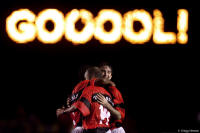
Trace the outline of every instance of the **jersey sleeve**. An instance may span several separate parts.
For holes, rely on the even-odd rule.
[[[88,86],[89,80],[85,80],[80,82],[74,87],[74,90],[73,88],[72,93],[70,97],[69,96],[70,100],[70,104],[69,102],[70,106],[71,106],[79,99],[81,95],[84,88]],[[71,112],[70,115],[70,116],[73,121],[74,127],[81,121],[80,114],[80,112],[78,111],[73,111],[75,112]]]
[[[86,88],[89,82],[88,80],[83,80],[85,81],[82,81],[76,85],[72,92],[71,96],[70,97],[70,101],[71,99],[70,104],[70,105],[74,105],[72,104],[77,101],[80,97],[82,94],[83,89]]]
[[[91,89],[90,90],[88,86],[87,88],[85,88],[81,96],[78,101],[73,104],[82,114],[84,116],[86,116],[90,114],[91,106],[91,93],[90,95]]]
[[[120,92],[116,87],[112,86],[109,87],[109,88],[112,94],[114,105],[115,109],[120,112],[121,116],[121,120],[119,122],[123,120],[124,120],[125,116],[125,112],[124,101],[122,96]]]

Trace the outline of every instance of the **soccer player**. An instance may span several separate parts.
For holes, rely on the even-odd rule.
[[[109,65],[105,63],[100,65],[100,68],[103,74],[104,79],[108,79],[109,82],[110,81],[110,87],[109,85],[107,91],[112,95],[112,99],[115,105],[115,109],[119,111],[121,114],[121,118],[120,120],[114,119],[111,121],[111,132],[114,133],[125,133],[125,131],[122,126],[122,121],[124,120],[125,114],[124,101],[120,92],[116,87],[114,83],[112,82],[110,80],[111,80],[112,76],[112,67]],[[106,102],[102,100],[103,99],[102,96],[100,100],[102,105],[106,104]]]
[[[85,72],[84,78],[86,79],[82,81],[77,84],[73,90],[71,96],[67,98],[67,107],[69,107],[79,99],[82,93],[83,89],[87,87],[89,84],[89,78],[87,74]],[[74,111],[70,113],[70,116],[73,121],[73,128],[71,133],[83,133],[82,122],[82,115],[80,111],[76,110],[74,110]],[[62,115],[65,108],[59,108],[61,109],[57,109],[57,116],[61,117],[64,115]]]
[[[109,105],[114,105],[111,99],[111,96],[104,88],[100,87],[94,86],[95,79],[92,78],[100,78],[102,74],[100,70],[96,67],[95,67],[88,69],[85,75],[90,79],[94,79],[90,81],[90,86],[86,87],[83,92],[79,100],[70,107],[64,110],[63,112],[70,112],[76,110],[74,109],[78,109],[82,114],[84,118],[83,117],[83,122],[84,132],[88,133],[92,132],[97,133],[104,133],[108,131],[109,131],[109,124],[110,112],[116,119],[120,119],[121,118],[121,114],[111,106]],[[107,108],[100,104],[97,98],[102,98],[103,101],[103,99],[107,102],[109,102],[110,103],[105,105],[107,105]],[[58,116],[60,114],[58,110],[57,113]]]

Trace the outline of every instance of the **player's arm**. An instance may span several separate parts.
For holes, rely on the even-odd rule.
[[[63,114],[65,113],[69,113],[75,111],[77,108],[76,107],[72,105],[73,106],[71,106],[68,108],[63,108],[63,107],[56,110],[56,113],[57,117],[58,117]]]
[[[116,86],[114,82],[110,80],[106,79],[101,78],[103,79],[99,78],[101,79],[96,79],[95,84],[95,86],[106,86],[104,85],[110,86],[114,86],[115,87]]]
[[[66,103],[67,107],[68,107],[65,111],[66,113],[76,111],[77,108],[74,106],[73,107],[73,102],[74,104],[77,100],[78,102],[78,99],[80,96],[79,92],[84,88],[87,86],[88,82],[89,81],[86,80],[82,81],[77,84],[72,92],[72,94],[67,98]],[[79,96],[74,96],[75,94]],[[74,97],[76,98],[71,98]]]
[[[111,115],[117,120],[120,120],[121,119],[121,115],[119,111],[118,111],[110,105],[103,95],[99,93],[98,95],[97,93],[97,101],[110,111]]]
[[[58,118],[61,114],[68,113],[70,113],[77,110],[78,109],[83,115],[84,116],[88,115],[90,111],[88,110],[90,110],[88,106],[88,102],[89,103],[87,99],[83,97],[81,99],[69,107],[65,109],[63,108],[57,109],[56,114]]]
[[[64,107],[60,108],[59,107],[56,111],[56,114],[57,118],[61,115],[62,115],[64,111]]]
[[[87,113],[89,112],[84,110],[89,110],[89,107],[87,107],[91,105],[90,104],[87,98],[88,97],[87,92],[87,88],[85,93],[85,91],[84,91],[79,100],[73,104],[69,107],[65,109],[64,109],[63,113],[69,113],[75,111],[77,109],[83,113],[84,117]],[[85,113],[86,111],[86,114]]]
[[[78,101],[73,104],[73,106],[74,106],[80,111],[83,116],[86,116],[90,114],[91,106],[91,93],[90,95],[91,90],[90,87],[86,87],[83,91],[83,92],[81,96]]]
[[[121,116],[121,120],[124,120],[125,116],[125,112],[124,101],[122,96],[119,90],[114,86],[110,86],[109,88],[113,96],[113,101],[115,106],[113,107],[120,112]]]
[[[66,104],[68,108],[71,106],[70,101],[71,103],[71,99],[68,97],[66,101]]]
[[[63,113],[69,113],[75,111],[77,108],[73,105],[69,107],[65,109],[64,109]]]

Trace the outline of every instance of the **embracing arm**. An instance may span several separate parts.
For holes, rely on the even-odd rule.
[[[72,105],[73,106],[69,106],[71,107],[65,109],[64,107],[57,109],[56,112],[57,117],[58,117],[63,114],[65,113],[69,113],[75,111],[77,108],[76,107]]]
[[[121,115],[119,111],[116,110],[116,109],[111,106],[102,94],[97,94],[97,101],[110,111],[111,114],[116,120],[120,120],[121,119]]]
[[[69,113],[75,111],[77,108],[73,105],[68,108],[64,109],[63,113]]]
[[[106,79],[103,79],[99,78],[101,79],[96,79],[95,82],[95,86],[102,86],[102,87],[106,85],[109,86],[116,86],[114,82],[110,80]]]

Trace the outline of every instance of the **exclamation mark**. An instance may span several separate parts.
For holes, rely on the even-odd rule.
[[[187,35],[188,27],[188,18],[189,14],[187,10],[185,9],[179,9],[178,11],[177,26],[178,33],[177,35],[177,39],[178,43],[182,44],[186,44],[188,41],[188,33]]]

